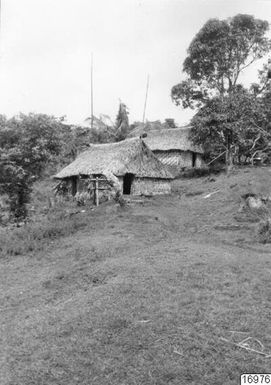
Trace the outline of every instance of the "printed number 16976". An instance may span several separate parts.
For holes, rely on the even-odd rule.
[[[242,374],[241,377],[241,385],[245,385],[252,384],[252,385],[256,384],[267,385],[267,384],[271,385],[271,374]]]

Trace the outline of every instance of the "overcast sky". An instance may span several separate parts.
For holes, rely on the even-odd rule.
[[[193,113],[174,106],[170,97],[170,88],[184,78],[181,69],[189,45],[194,36],[209,18],[225,18],[241,13],[247,13],[271,22],[271,0],[2,0],[2,18],[0,56],[0,112],[9,116],[21,112],[41,112],[59,116],[66,115],[69,122],[81,123],[90,113],[90,73],[91,51],[94,55],[94,115],[107,114],[115,119],[120,99],[128,105],[130,113],[130,122],[142,119],[147,76],[150,73],[150,84],[146,115],[148,121],[172,117],[180,124],[188,122]],[[253,80],[256,70],[249,70],[245,80]]]

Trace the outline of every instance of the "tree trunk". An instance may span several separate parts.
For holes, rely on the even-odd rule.
[[[227,149],[226,150],[226,174],[228,175],[231,170],[232,170],[233,166],[233,159],[232,142],[232,134],[230,130],[227,130],[227,134],[226,139],[227,143],[226,144]]]
[[[233,167],[233,154],[232,147],[230,144],[229,148],[228,159],[228,166],[229,172]]]

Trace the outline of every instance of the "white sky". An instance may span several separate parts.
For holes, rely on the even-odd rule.
[[[147,74],[150,73],[150,87],[147,105],[146,118],[150,120],[173,118],[180,124],[188,122],[193,113],[173,105],[170,96],[171,87],[184,78],[181,70],[188,46],[195,35],[207,20],[213,17],[224,18],[241,13],[252,14],[256,17],[271,21],[271,0],[2,0],[2,21],[0,47],[0,112],[9,116],[21,112],[41,112],[59,116],[66,115],[69,122],[80,123],[90,114],[90,56],[94,52],[94,114],[104,113],[110,115],[114,121],[118,108],[119,98],[129,106],[130,122],[142,119]],[[253,81],[254,73],[251,69],[245,80]]]

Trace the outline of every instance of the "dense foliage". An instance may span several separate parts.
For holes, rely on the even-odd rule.
[[[270,107],[271,96],[268,94],[258,98],[240,86],[236,91],[226,98],[217,97],[212,99],[203,107],[197,113],[192,120],[191,137],[198,144],[203,144],[209,161],[220,154],[226,151],[229,145],[233,146],[230,155],[234,157],[236,162],[241,163],[249,161],[253,161],[255,157],[265,152],[266,156],[271,156],[271,125],[270,121],[271,115]]]
[[[19,219],[26,216],[26,204],[29,200],[32,185],[34,181],[42,176],[48,166],[56,164],[61,154],[64,154],[66,150],[69,152],[67,143],[69,143],[68,138],[71,138],[71,132],[70,127],[63,124],[63,118],[57,118],[43,114],[34,114],[32,113],[28,115],[21,114],[8,120],[4,115],[0,119],[0,194],[6,194],[9,199],[10,210],[15,219]]]
[[[232,18],[226,20],[210,19],[201,29],[197,34],[191,43],[188,49],[188,55],[183,64],[183,71],[187,74],[187,79],[176,85],[172,89],[172,96],[173,100],[177,105],[182,103],[183,107],[200,107],[213,97],[230,94],[238,84],[238,80],[240,75],[246,68],[269,52],[270,48],[270,41],[265,35],[269,27],[267,21],[256,19],[252,16],[239,14]]]
[[[129,124],[127,106],[121,102],[119,109],[115,125],[109,126],[100,119],[94,118],[94,124],[92,128],[86,124],[84,127],[64,124],[64,117],[59,118],[42,114],[31,113],[27,115],[23,114],[7,119],[4,115],[0,115],[0,195],[7,197],[11,215],[12,218],[18,221],[26,217],[27,213],[27,204],[29,201],[33,183],[37,180],[47,175],[53,175],[57,168],[64,166],[75,158],[77,154],[87,149],[91,143],[103,143],[119,141],[125,139],[129,131]]]
[[[240,75],[246,68],[257,60],[262,58],[269,52],[271,45],[270,40],[265,36],[268,29],[268,22],[257,19],[252,16],[239,14],[232,18],[226,20],[210,19],[197,34],[188,48],[188,55],[183,64],[183,70],[186,74],[187,78],[172,88],[172,99],[177,106],[181,104],[185,108],[197,108],[198,110],[192,121],[193,127],[191,134],[191,138],[195,143],[203,145],[209,157],[213,159],[219,154],[225,152],[227,164],[231,164],[234,158],[240,161],[241,157],[252,160],[261,151],[269,151],[270,133],[269,121],[270,117],[269,109],[270,89],[267,63],[259,73],[259,82],[251,85],[250,89],[246,89],[238,83]]]
[[[90,124],[84,127],[80,126],[74,126],[72,130],[73,138],[72,142],[73,144],[73,149],[75,153],[80,152],[88,147],[90,143],[104,143],[115,142],[123,140],[127,137],[128,133],[135,127],[129,125],[128,111],[127,107],[124,103],[120,102],[118,113],[116,119],[115,124],[108,124],[101,119],[93,117],[93,127],[90,127]],[[90,121],[89,117],[86,121]],[[107,117],[106,115],[103,116]]]

